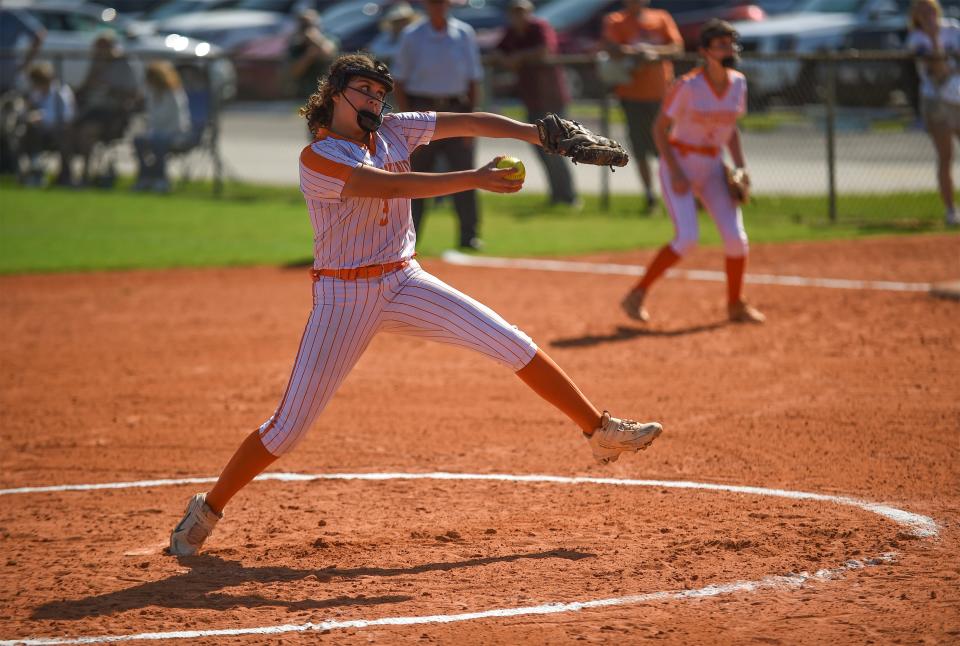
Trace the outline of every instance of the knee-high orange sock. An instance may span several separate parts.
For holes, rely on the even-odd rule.
[[[584,395],[574,383],[552,359],[539,349],[529,364],[516,373],[530,388],[548,402],[552,404],[577,424],[589,436],[600,424],[601,413]]]
[[[249,435],[236,451],[223,471],[212,489],[207,493],[206,502],[216,513],[222,513],[223,509],[232,497],[241,489],[263,471],[278,458],[266,450],[260,438],[259,429]]]
[[[650,286],[672,266],[680,260],[680,256],[674,251],[669,244],[660,249],[658,253],[645,272],[643,277],[633,289],[639,289],[648,290]]]
[[[731,305],[740,301],[746,260],[746,256],[738,257],[731,257],[727,256],[725,260],[725,265],[727,277],[727,282],[728,304]]]

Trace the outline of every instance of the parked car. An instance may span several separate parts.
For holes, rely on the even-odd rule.
[[[806,0],[754,0],[754,4],[758,5],[768,16],[783,14],[795,11],[797,7]]]
[[[205,75],[204,70],[208,70],[212,85],[220,100],[232,99],[236,91],[236,72],[232,63],[221,55],[221,50],[210,43],[181,36],[161,35],[134,36],[128,32],[127,23],[115,9],[92,3],[66,0],[5,0],[1,12],[9,12],[15,9],[27,11],[45,27],[47,34],[38,57],[53,63],[63,81],[75,87],[83,83],[90,65],[90,54],[93,42],[102,31],[113,31],[121,48],[131,56],[134,71],[142,77],[146,61],[155,58],[169,59],[180,70],[187,68]],[[19,57],[24,52],[15,52]]]
[[[157,27],[164,21],[194,13],[232,8],[237,5],[240,0],[169,0],[137,15],[135,19],[131,20],[129,29],[132,33],[143,34],[156,33],[161,30]]]
[[[793,12],[772,17],[762,23],[736,23],[745,55],[742,67],[750,82],[751,103],[760,107],[772,101],[790,104],[800,104],[821,101],[822,87],[826,82],[826,66],[821,62],[799,60],[798,55],[876,49],[898,49],[902,47],[907,29],[906,18],[911,0],[807,0]],[[852,60],[837,66],[837,96],[840,103],[849,105],[882,106],[888,104],[894,92],[913,82],[912,63],[896,64]],[[960,12],[959,0],[944,0],[943,5],[947,13]],[[751,53],[774,55],[774,60],[750,60]]]
[[[229,8],[197,12],[174,17],[161,21],[157,25],[158,31],[179,34],[206,41],[219,46],[231,54],[255,40],[277,34],[292,28],[296,15],[305,8],[312,8],[321,11],[334,4],[337,0],[239,0]]]
[[[129,18],[133,18],[153,9],[167,0],[111,0],[107,4],[125,17]]]

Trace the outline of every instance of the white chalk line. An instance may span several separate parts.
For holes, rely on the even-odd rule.
[[[880,556],[863,560],[849,560],[839,567],[782,575],[772,575],[756,581],[744,581],[708,586],[691,590],[664,591],[585,601],[563,602],[445,615],[407,616],[296,624],[230,629],[157,632],[122,635],[108,635],[81,637],[39,637],[0,641],[0,646],[107,643],[115,642],[202,638],[224,636],[263,635],[364,628],[380,626],[405,626],[440,623],[451,623],[481,619],[556,614],[596,608],[629,605],[659,601],[699,599],[742,592],[751,592],[774,588],[797,588],[810,581],[824,581],[839,578],[846,572],[891,562],[896,559],[897,553],[886,553]],[[693,482],[539,475],[481,474],[436,472],[432,473],[357,473],[323,474],[270,473],[260,475],[256,479],[295,482],[322,480],[364,480],[368,481],[401,480],[494,481],[555,484],[633,486],[704,490],[827,502],[854,507],[882,516],[904,527],[917,537],[930,538],[938,536],[938,526],[932,518],[886,505],[842,496],[756,487]],[[10,495],[55,492],[71,492],[187,485],[213,482],[216,478],[182,478],[113,483],[25,487],[0,490],[0,495]]]
[[[754,495],[764,495],[802,500],[820,501],[856,507],[883,516],[896,523],[908,527],[917,537],[930,537],[938,535],[938,527],[933,519],[885,505],[842,496],[756,487],[680,481],[555,476],[538,474],[523,475],[509,474],[476,474],[441,472],[419,473],[362,473],[306,474],[276,472],[261,474],[254,479],[260,481],[365,480],[475,480],[579,485],[583,484],[697,489]],[[174,486],[215,482],[217,478],[182,478],[94,484],[62,485],[0,489],[0,496],[22,494]]]
[[[510,258],[468,255],[454,250],[448,250],[441,255],[444,261],[455,265],[494,268],[504,268],[562,272],[642,276],[645,271],[643,267],[632,265],[542,259]],[[825,278],[750,273],[745,275],[745,282],[753,284],[763,284],[783,286],[816,287],[836,289],[911,292],[929,292],[932,287],[932,283],[923,283]],[[672,269],[667,272],[668,277],[699,281],[726,282],[726,273],[721,271]]]
[[[35,638],[0,642],[2,646],[72,644],[173,639],[192,639],[222,636],[267,635],[313,631],[328,631],[344,629],[359,629],[378,626],[407,626],[438,623],[451,623],[481,619],[556,614],[600,608],[662,601],[700,599],[729,594],[752,592],[765,589],[795,589],[810,581],[824,581],[840,578],[845,572],[896,561],[896,553],[887,553],[878,557],[861,561],[850,560],[840,567],[780,576],[770,576],[760,580],[707,586],[699,589],[658,592],[603,599],[499,609],[460,614],[395,617],[366,620],[331,621],[236,629],[180,631],[74,638]]]

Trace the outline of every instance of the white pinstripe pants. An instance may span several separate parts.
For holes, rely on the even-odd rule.
[[[289,451],[301,441],[374,337],[380,331],[415,336],[469,348],[502,363],[516,371],[527,365],[537,352],[537,346],[526,334],[508,323],[494,311],[424,271],[414,259],[406,267],[383,277],[348,281],[324,277],[314,283],[314,307],[306,326],[287,389],[274,415],[260,427],[260,436],[265,448],[277,457]]]

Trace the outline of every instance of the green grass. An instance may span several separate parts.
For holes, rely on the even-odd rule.
[[[121,187],[114,191],[28,190],[0,182],[0,273],[266,264],[278,265],[308,262],[312,252],[312,235],[303,201],[296,188],[228,185],[222,198],[212,196],[209,186],[194,185],[168,196],[133,194]],[[672,225],[661,209],[648,217],[640,215],[638,197],[614,194],[608,212],[601,211],[597,196],[586,196],[583,211],[544,207],[545,196],[522,193],[510,196],[482,194],[482,234],[489,255],[566,255],[662,246],[672,235]],[[942,230],[942,207],[935,193],[848,197],[840,198],[841,222],[828,224],[824,198],[790,197],[761,197],[744,210],[747,229],[753,243],[846,238],[889,233],[917,233]],[[450,247],[456,238],[456,221],[449,201],[431,209],[425,220],[418,253],[431,257]],[[709,218],[701,216],[702,245],[716,245],[720,240]]]

